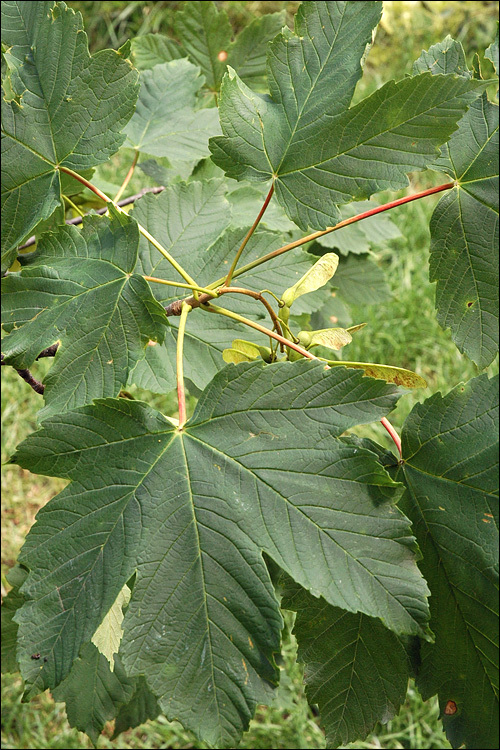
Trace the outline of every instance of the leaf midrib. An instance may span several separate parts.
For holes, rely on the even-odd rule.
[[[345,5],[342,11],[341,18],[336,34],[330,45],[330,49],[322,66],[321,65],[313,84],[310,89],[302,106],[297,114],[296,122],[284,149],[281,161],[274,172],[278,174],[280,168],[293,141],[295,135],[299,127],[300,120],[318,81],[318,80],[323,73],[326,66],[329,62],[330,58],[333,53],[335,45],[344,21],[347,5]],[[280,106],[284,112],[284,107],[280,101],[278,106]]]

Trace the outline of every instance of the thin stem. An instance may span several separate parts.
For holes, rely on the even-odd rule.
[[[106,203],[113,203],[112,199],[107,196],[94,185],[87,180],[76,172],[69,168],[63,166],[59,166],[59,170],[71,176],[93,192],[102,200]]]
[[[401,441],[400,437],[390,422],[384,417],[380,421],[391,437],[397,448],[400,456],[402,459],[402,448]]]
[[[120,199],[129,183],[132,176],[135,170],[139,155],[139,151],[136,149],[132,164],[122,184],[114,198],[114,202],[117,203]]]
[[[226,277],[225,284],[226,287],[230,285],[231,280],[235,271],[236,266],[246,245],[260,222],[272,197],[274,190],[274,180],[262,207],[257,217],[252,226],[247,233],[239,248]]]
[[[237,270],[233,274],[234,278],[290,250],[310,242],[339,229],[393,208],[404,204],[454,187],[455,183],[451,182],[387,203],[353,217],[346,219],[334,226],[321,231],[316,232],[286,245],[261,257]],[[217,288],[225,279],[219,279],[207,287],[209,288]]]
[[[201,292],[208,295],[212,298],[217,298],[217,293],[212,290],[202,287],[196,285],[192,285],[175,281],[164,280],[156,277],[146,276],[142,276],[145,280],[150,282],[157,283],[169,286],[190,289],[193,291]]]
[[[79,213],[79,218],[83,218],[84,214],[84,213],[69,197],[64,195],[63,197],[64,199],[73,210],[75,210],[78,215]]]
[[[255,329],[268,336],[276,340],[282,344],[296,351],[308,359],[316,360],[319,359],[305,349],[280,335],[252,321],[229,310],[210,304],[206,305],[201,305],[201,309],[211,312],[221,314]]]
[[[179,323],[177,340],[176,361],[177,392],[178,398],[179,424],[180,431],[187,421],[186,410],[186,403],[183,370],[183,348],[185,329],[187,316],[192,308],[187,303],[183,303],[182,310]]]
[[[185,280],[190,286],[194,288],[198,286],[192,278],[184,269],[142,225],[137,222],[140,233],[162,254]],[[83,184],[107,203],[112,205],[120,212],[124,213],[120,207],[94,185],[77,173],[70,169],[62,166],[58,168],[73,177]]]
[[[272,296],[278,304],[280,308],[284,307],[284,303],[282,299],[275,294],[270,290],[266,289],[263,289],[259,291],[262,296],[265,292],[266,293]]]
[[[118,201],[116,205],[120,207],[133,203],[144,195],[150,192],[154,194],[157,194],[165,190],[165,186],[158,186],[156,187],[144,188],[138,193],[128,197],[128,198]],[[73,219],[66,220],[65,224],[72,225],[76,225],[80,224],[85,216],[89,215],[88,211],[82,216],[77,217]],[[32,236],[22,245],[17,249],[19,251],[34,245],[36,241],[36,237]],[[94,214],[101,215],[105,214],[109,210],[105,207],[94,211]]]
[[[279,319],[271,306],[260,293],[243,288],[235,287],[223,287],[218,290],[219,295],[230,293],[237,293],[246,295],[260,301],[265,307],[273,323],[274,328],[279,335],[282,335],[282,331]]]

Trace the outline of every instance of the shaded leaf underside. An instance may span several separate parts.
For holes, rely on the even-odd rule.
[[[265,551],[306,588],[351,611],[366,611],[399,632],[425,632],[425,585],[414,564],[414,546],[406,520],[388,500],[398,491],[371,452],[355,449],[333,437],[355,423],[375,420],[393,407],[394,388],[342,368],[326,371],[319,363],[299,362],[262,366],[256,363],[223,369],[202,396],[195,415],[181,435],[162,416],[137,401],[109,400],[51,419],[20,448],[16,460],[33,471],[69,477],[73,482],[41,511],[22,551],[23,562],[32,570],[23,590],[30,601],[18,612],[21,665],[29,694],[58,683],[67,675],[82,643],[88,641],[135,569],[138,577],[123,625],[122,660],[129,675],[144,674],[167,716],[179,719],[209,742],[230,746],[248,724],[257,703],[267,701],[276,673],[272,653],[279,649],[280,615],[261,552]],[[41,671],[29,657],[35,646],[48,660]]]

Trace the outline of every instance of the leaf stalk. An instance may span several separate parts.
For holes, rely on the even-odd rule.
[[[139,153],[136,149],[132,164],[121,186],[116,194],[114,198],[114,203],[117,203],[121,198],[131,179],[138,161]]]
[[[224,285],[227,287],[229,286],[237,265],[242,253],[251,237],[261,220],[268,206],[274,192],[274,180],[262,207],[252,226],[249,230],[240,246],[228,272]]]
[[[192,278],[187,272],[139,222],[137,223],[140,233],[158,250],[193,289],[198,286]],[[59,169],[73,177],[93,192],[105,202],[114,206],[120,213],[126,213],[112,199],[107,196],[94,185],[77,173],[66,167],[60,166]]]
[[[183,369],[183,347],[186,322],[188,313],[192,310],[191,306],[184,302],[182,308],[179,324],[177,340],[176,359],[176,368],[177,390],[179,418],[179,430],[182,430],[187,420],[186,409],[186,402]]]
[[[395,429],[389,421],[384,416],[380,421],[383,426],[387,431],[395,444],[399,453],[401,459],[402,457],[402,448],[401,439]]]
[[[349,218],[340,222],[336,225],[321,231],[316,232],[290,243],[255,260],[241,267],[233,273],[233,277],[236,277],[247,272],[272,259],[290,250],[315,240],[325,235],[349,225],[399,206],[445,190],[451,189],[455,186],[455,182],[451,182],[408,196],[404,197],[376,207],[370,210]],[[208,286],[210,289],[215,288],[221,284],[224,279],[219,279]]]

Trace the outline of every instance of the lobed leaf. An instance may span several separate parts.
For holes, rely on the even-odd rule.
[[[198,93],[204,82],[204,77],[200,75],[200,69],[184,58],[155,66],[152,70],[143,70],[140,78],[141,86],[136,110],[125,130],[127,137],[126,145],[154,156],[167,157],[173,161],[190,161],[194,163],[209,154],[208,138],[220,132],[216,109],[196,109]]]
[[[11,46],[6,57],[12,97],[9,101],[2,99],[2,147],[3,151],[2,190],[2,268],[8,268],[15,256],[15,249],[43,219],[47,219],[62,202],[59,166],[64,166],[79,172],[107,161],[121,146],[125,137],[121,131],[133,113],[138,92],[137,75],[130,62],[113,50],[104,50],[90,57],[80,14],[62,4],[47,2],[32,4],[6,0],[2,6],[5,27],[1,40]]]
[[[408,185],[406,173],[424,168],[435,160],[440,145],[449,138],[468,105],[484,86],[482,82],[454,76],[434,76],[425,73],[413,79],[408,78],[396,83],[390,82],[354,107],[348,108],[357,81],[361,75],[361,60],[380,16],[381,4],[377,2],[309,2],[301,5],[296,15],[295,34],[286,29],[268,47],[268,76],[271,98],[255,95],[231,68],[222,83],[219,109],[223,136],[211,139],[210,146],[214,160],[231,178],[263,181],[274,178],[276,196],[292,220],[302,228],[323,229],[338,222],[339,214],[336,205],[364,199],[383,189],[399,189]]]
[[[459,127],[443,150],[435,165],[456,180],[456,186],[440,200],[433,214],[430,225],[431,235],[430,280],[437,282],[436,293],[437,320],[444,329],[451,328],[452,337],[459,350],[466,353],[481,369],[490,364],[498,351],[498,106],[488,101],[484,94],[475,101],[459,123]],[[472,76],[465,66],[465,58],[461,45],[447,37],[443,43],[436,45],[421,56],[415,65],[420,69],[424,64],[434,69],[429,60],[435,57],[447,60],[447,66],[466,78]]]
[[[175,12],[174,23],[174,28],[177,35],[182,41],[182,45],[191,60],[199,66],[206,80],[208,87],[214,91],[219,89],[221,80],[226,68],[226,60],[219,57],[221,52],[227,52],[231,43],[232,29],[226,11],[218,12],[215,3],[210,1],[191,0],[184,5],[183,10]]]
[[[123,624],[122,661],[129,675],[143,675],[167,717],[178,719],[209,743],[233,747],[260,702],[266,702],[277,676],[272,654],[279,649],[281,619],[262,551],[312,593],[324,596],[331,604],[377,617],[397,632],[426,633],[426,587],[415,566],[416,548],[406,519],[392,504],[399,490],[371,453],[336,438],[352,425],[377,419],[391,409],[397,396],[394,388],[342,368],[326,371],[320,363],[304,362],[229,366],[218,374],[202,396],[192,419],[181,432],[154,410],[136,401],[108,399],[47,420],[19,449],[14,460],[33,471],[70,478],[69,486],[40,511],[20,556],[30,573],[22,591],[29,601],[15,614],[19,625],[19,656],[28,694],[59,684],[69,673],[82,645],[90,639],[133,572],[137,578]],[[46,659],[39,668],[29,657],[35,647]]]
[[[56,701],[64,701],[69,724],[88,735],[95,745],[106,722],[115,718],[120,707],[132,699],[135,691],[136,679],[127,677],[118,657],[116,657],[116,669],[112,671],[107,659],[93,643],[85,643],[82,648],[80,656],[76,659],[67,678],[53,690],[53,696]]]
[[[228,52],[227,64],[236,70],[240,78],[246,83],[254,88],[263,88],[267,78],[266,73],[267,51],[269,42],[278,34],[285,25],[285,13],[283,12],[271,13],[253,19],[238,35],[229,47]]]
[[[242,79],[254,87],[263,88],[266,81],[266,56],[268,42],[277,35],[285,23],[285,12],[271,13],[255,18],[229,43],[232,33],[225,11],[217,11],[212,2],[201,2],[201,8],[196,7],[199,3],[189,1],[176,17],[176,31],[181,43],[160,34],[146,34],[131,40],[134,65],[141,70],[151,69],[156,65],[180,58],[185,56],[201,68],[209,86],[215,91],[219,89],[222,76],[228,64],[235,68]],[[209,38],[215,29],[217,30],[217,44],[211,45]],[[222,53],[222,60],[218,57]]]

